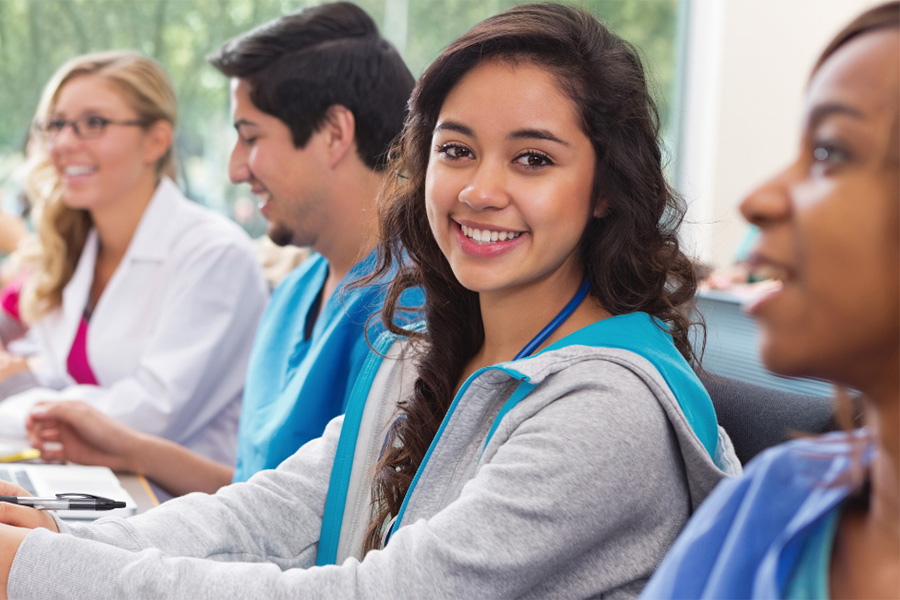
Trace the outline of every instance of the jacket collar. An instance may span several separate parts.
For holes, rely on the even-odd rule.
[[[174,182],[169,177],[163,177],[143,214],[118,271],[127,263],[135,261],[164,261],[175,239],[177,228],[173,224],[177,218],[178,204],[185,199]],[[90,230],[74,273],[63,291],[63,312],[65,321],[73,331],[80,319],[86,303],[92,282],[99,241],[96,229]],[[114,285],[116,277],[114,273],[109,286]]]
[[[124,260],[152,260],[163,261],[168,254],[178,228],[174,226],[178,205],[184,198],[177,186],[169,177],[163,177],[160,182],[138,225],[125,256]]]

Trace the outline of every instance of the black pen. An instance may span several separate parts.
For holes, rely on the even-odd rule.
[[[87,494],[68,493],[58,494],[54,498],[43,497],[32,497],[0,496],[0,501],[4,502],[32,507],[41,510],[85,510],[102,511],[126,507],[125,502],[112,500],[107,498]]]

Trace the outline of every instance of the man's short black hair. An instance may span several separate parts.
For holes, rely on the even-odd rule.
[[[322,125],[331,106],[342,105],[353,113],[355,121],[355,138],[361,160],[372,170],[384,170],[391,143],[401,130],[414,79],[397,50],[379,35],[375,23],[365,11],[348,1],[310,7],[272,21],[225,43],[219,51],[208,57],[209,62],[227,77],[241,79],[249,84],[251,100],[256,108],[279,119],[289,127],[295,147],[302,148]]]

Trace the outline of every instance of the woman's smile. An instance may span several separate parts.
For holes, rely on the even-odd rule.
[[[486,227],[476,227],[457,223],[457,242],[461,251],[472,258],[493,258],[511,252],[525,241],[526,232],[506,230]]]
[[[433,147],[426,176],[426,208],[434,237],[461,284],[472,291],[483,293],[533,290],[546,285],[569,294],[583,280],[583,269],[577,249],[592,213],[592,193],[595,156],[592,143],[583,131],[576,106],[560,88],[556,77],[543,68],[527,63],[513,65],[505,61],[488,61],[468,72],[445,98],[432,139]]]
[[[464,236],[480,245],[492,244],[493,243],[511,241],[519,237],[524,232],[490,229],[492,228],[476,228],[460,224],[460,229]]]

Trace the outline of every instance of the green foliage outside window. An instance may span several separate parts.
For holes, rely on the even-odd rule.
[[[219,47],[224,41],[273,18],[315,2],[299,0],[0,0],[0,189],[14,190],[13,173],[21,161],[21,152],[43,85],[61,64],[75,55],[107,49],[135,49],[155,58],[169,71],[177,90],[180,111],[176,145],[182,184],[189,197],[235,216],[254,234],[262,233],[264,225],[252,207],[247,190],[229,184],[226,171],[227,157],[235,138],[230,125],[227,81],[205,61],[205,56]],[[516,0],[356,0],[378,23],[383,34],[398,47],[414,74],[418,75],[446,44],[484,18],[521,2]],[[678,0],[568,0],[572,4],[587,8],[642,51],[660,106],[664,124],[668,122],[670,98],[675,87]]]

